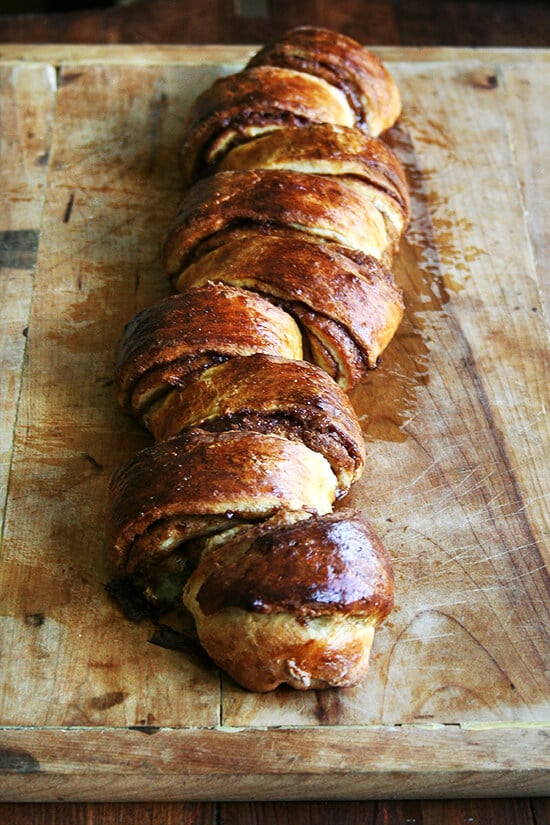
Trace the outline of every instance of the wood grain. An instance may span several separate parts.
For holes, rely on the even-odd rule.
[[[2,790],[4,800],[38,801],[52,799],[102,801],[106,796],[121,801],[149,800],[186,801],[307,800],[383,799],[390,797],[397,786],[402,798],[529,795],[546,791],[550,767],[549,726],[388,726],[284,728],[151,728],[85,728],[2,730]]]
[[[220,825],[279,825],[283,822],[299,822],[303,825],[354,825],[359,822],[363,825],[375,825],[377,802],[357,803],[336,802],[330,803],[316,802],[307,804],[306,803],[258,803],[254,804],[240,803],[225,803],[220,806]]]
[[[58,84],[44,100],[44,79],[55,77],[48,48],[36,49],[20,67],[16,47],[2,47],[6,73],[28,72],[30,95],[42,96],[28,117],[43,124],[42,177],[35,178],[31,228],[40,227],[36,269],[27,271],[24,298],[10,290],[10,330],[26,321],[26,358],[17,336],[11,408],[10,474],[2,550],[1,615],[0,792],[5,800],[72,799],[253,799],[321,799],[382,798],[398,793],[407,797],[545,793],[548,788],[549,661],[548,494],[548,327],[542,308],[545,191],[535,172],[548,152],[546,130],[534,102],[544,85],[549,54],[443,50],[385,52],[404,96],[403,118],[387,138],[404,161],[413,196],[413,219],[395,269],[407,302],[407,315],[379,370],[353,394],[364,425],[370,469],[347,500],[367,513],[395,556],[398,608],[377,636],[369,678],[357,690],[302,694],[283,689],[264,696],[245,693],[202,662],[149,643],[154,627],[125,621],[103,590],[112,573],[102,535],[107,480],[114,467],[149,438],[116,409],[111,386],[114,348],[123,325],[135,312],[169,291],[159,263],[159,247],[181,192],[175,155],[189,101],[218,75],[235,70],[247,49],[129,51],[67,48],[56,64]],[[532,85],[522,104],[509,101],[525,77]],[[22,229],[21,219],[8,211],[7,228]]]
[[[1,396],[2,418],[0,426],[0,506],[3,519],[10,469],[14,427],[20,390],[23,362],[39,236],[44,187],[47,170],[55,103],[55,73],[51,65],[0,67],[0,105],[4,125],[0,133],[0,152],[2,159],[0,170],[0,304],[3,309],[0,321],[0,342],[2,353],[2,385]]]
[[[258,49],[258,44],[244,45],[208,45],[142,44],[139,49],[127,44],[62,44],[42,43],[30,46],[26,43],[0,42],[0,60],[7,65],[13,62],[51,63],[56,66],[73,65],[116,65],[129,66],[138,65],[155,66],[162,65],[197,66],[210,66],[212,71],[222,73],[237,71]],[[480,49],[469,47],[445,47],[429,46],[411,47],[374,45],[371,50],[386,63],[437,63],[453,61],[474,61],[481,65],[529,65],[544,66],[550,62],[550,49],[525,48],[518,52],[514,49],[503,47]]]
[[[61,806],[53,804],[43,805],[37,803],[9,804],[0,804],[0,816],[11,825],[137,825],[212,825],[216,825],[216,814],[214,804],[184,803],[171,802],[159,803],[66,803]]]
[[[45,805],[38,803],[0,804],[0,813],[10,825],[108,825],[244,825],[280,825],[298,822],[304,825],[413,825],[515,825],[546,825],[550,820],[550,799],[491,799],[461,800],[403,800],[359,802],[324,802],[208,803],[70,803]]]
[[[506,91],[508,109],[513,111],[513,116],[508,119],[508,123],[526,220],[533,254],[538,286],[541,293],[546,318],[550,318],[550,286],[549,279],[545,277],[547,251],[550,247],[550,228],[544,219],[545,207],[550,197],[550,184],[544,171],[546,162],[544,152],[544,146],[535,138],[545,116],[539,101],[548,98],[550,82],[548,72],[539,73],[539,68],[526,66],[518,73],[504,69],[502,78]]]
[[[429,3],[412,0],[403,0],[398,6],[399,24],[399,42],[403,45],[443,45],[448,46],[461,45],[473,46],[514,45],[518,47],[534,45],[547,46],[549,41],[549,25],[548,10],[544,3],[528,2],[518,6],[512,2],[487,2],[477,3],[473,0],[454,1],[444,0],[434,7]]]
[[[516,799],[486,799],[482,801],[477,800],[415,800],[325,803],[221,803],[220,808],[220,825],[280,825],[284,823],[299,822],[305,825],[406,825],[466,825],[546,825],[550,816],[550,800],[538,799],[530,800]]]

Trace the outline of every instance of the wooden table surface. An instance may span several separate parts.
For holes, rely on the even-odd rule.
[[[137,823],[219,823],[239,825],[304,822],[313,825],[325,823],[379,825],[441,825],[445,824],[546,825],[550,822],[550,799],[541,797],[493,797],[486,787],[482,793],[483,798],[439,799],[399,799],[401,789],[397,785],[390,795],[398,799],[350,801],[190,802],[169,801],[109,802],[108,787],[101,802],[56,802],[54,796],[50,802],[5,802],[0,805],[0,820],[17,825],[24,823],[99,823],[123,825]],[[516,135],[518,156],[524,167],[520,176],[532,252],[534,257],[534,276],[539,279],[540,310],[545,305],[548,313],[548,285],[544,278],[543,252],[547,246],[546,189],[539,172],[547,160],[543,147],[538,146],[539,156],[529,141],[542,125],[535,102],[537,88],[533,87],[528,98],[528,119],[523,122],[525,143]],[[386,3],[374,3],[368,25],[361,4],[348,3],[338,11],[320,13],[316,4],[306,3],[301,10],[308,13],[307,21],[349,31],[352,25],[365,42],[383,42],[397,47],[394,53],[387,52],[388,58],[401,59],[399,46],[407,29],[406,20],[397,18],[395,5]],[[268,21],[262,17],[241,19],[242,27],[237,26],[228,5],[219,4],[215,13],[205,6],[201,15],[185,14],[187,30],[177,36],[187,42],[261,42],[267,38]],[[97,21],[106,19],[103,11],[90,15],[17,21],[16,36],[0,35],[0,40],[27,42],[87,40],[102,42]],[[133,42],[140,37],[153,42],[169,42],[163,26],[148,26],[149,38],[144,33],[142,15],[149,13],[151,3],[138,3],[133,11],[109,11],[109,40],[128,40]],[[537,3],[532,5],[532,20],[539,20],[539,26],[531,24],[531,34],[521,25],[517,26],[516,36],[519,42],[498,42],[490,45],[544,46],[546,15],[542,14]],[[275,31],[305,20],[296,17],[283,2],[277,19],[272,22]],[[429,45],[437,36],[427,14],[424,31],[409,25],[409,39],[424,37]],[[21,309],[28,283],[24,267],[19,281],[10,277],[9,290],[18,290],[19,304],[13,304]],[[470,43],[474,17],[469,3],[469,11],[462,37],[454,31],[459,43]],[[511,7],[507,5],[500,17],[500,24],[510,32]],[[454,30],[444,13],[437,20],[438,32]],[[55,49],[46,48],[37,54],[40,60],[55,62]],[[475,55],[490,66],[498,62],[498,54]],[[10,214],[12,229],[20,229],[16,212]],[[523,65],[531,60],[533,54],[524,53],[520,60]],[[103,54],[100,47],[91,60],[101,62]],[[527,78],[518,76],[516,89],[520,88]],[[168,4],[172,15],[177,10],[180,4]],[[225,14],[225,26],[220,24],[221,6]],[[418,5],[408,4],[409,11],[414,8],[418,20]],[[294,790],[288,797],[299,800],[299,793]],[[456,58],[460,54],[447,52],[445,57]],[[260,788],[253,798],[261,799],[262,793]],[[208,38],[207,31],[216,32],[216,37]],[[456,292],[464,285],[455,283]],[[237,60],[240,53],[237,47],[234,55]],[[18,317],[10,317],[10,323],[16,322]],[[528,79],[532,83],[536,69]],[[454,4],[443,4],[447,10]],[[34,221],[41,219],[37,211]]]

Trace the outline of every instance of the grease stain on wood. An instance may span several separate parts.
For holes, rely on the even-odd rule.
[[[128,696],[128,692],[120,690],[116,690],[97,696],[91,697],[88,702],[89,707],[95,710],[103,711],[116,706],[124,702]]]
[[[0,268],[26,270],[30,270],[35,269],[39,243],[39,231],[34,229],[0,230]]]
[[[104,465],[98,461],[91,455],[88,453],[83,453],[82,456],[85,461],[95,470],[99,472],[104,471]]]
[[[24,619],[24,623],[28,626],[33,627],[39,627],[43,625],[45,621],[45,617],[43,613],[39,612],[25,615]]]
[[[128,729],[147,735],[153,735],[157,733],[161,730],[161,727],[155,723],[156,719],[153,713],[149,712],[145,719],[140,719],[133,725],[128,726]]]
[[[340,720],[341,705],[339,693],[335,691],[327,690],[325,691],[315,691],[315,705],[314,709],[315,717],[320,725],[337,725]]]
[[[8,748],[0,747],[0,773],[38,773],[41,769],[40,763],[32,754],[27,751],[22,749]]]
[[[497,74],[493,72],[489,72],[484,68],[480,68],[470,73],[467,77],[467,82],[471,84],[474,88],[487,91],[493,90],[499,88],[499,83]]]
[[[73,71],[69,71],[62,69],[59,72],[58,82],[58,86],[61,87],[70,85],[80,80],[84,73],[84,72]]]
[[[36,165],[39,166],[47,166],[49,161],[50,154],[49,150],[38,155],[36,159]]]

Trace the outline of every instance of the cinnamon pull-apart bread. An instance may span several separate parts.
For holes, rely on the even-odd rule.
[[[345,393],[377,367],[403,316],[403,299],[390,268],[411,214],[405,174],[395,154],[375,137],[393,125],[402,108],[398,90],[383,64],[355,40],[328,30],[302,26],[262,49],[241,71],[215,82],[198,97],[187,116],[180,154],[184,191],[175,219],[162,246],[162,264],[175,294],[138,313],[123,329],[116,358],[114,390],[122,409],[146,426],[155,442],[125,461],[112,475],[107,506],[107,542],[121,578],[159,613],[177,607],[194,624],[199,642],[215,663],[244,688],[265,692],[285,683],[299,689],[357,686],[367,672],[375,628],[393,608],[393,574],[389,555],[364,515],[339,504],[364,471],[367,458],[360,422]]]
[[[242,524],[264,521],[281,510],[303,518],[312,513],[324,514],[331,511],[336,496],[337,480],[328,462],[321,454],[310,449],[300,441],[288,439],[279,435],[245,431],[210,433],[197,429],[157,443],[136,453],[115,472],[110,484],[107,520],[107,537],[118,567],[129,574],[154,570],[157,576],[159,564],[175,555],[183,575],[188,571],[188,564],[196,558],[198,540]]]
[[[199,639],[213,660],[244,687],[256,691],[270,691],[285,682],[297,689],[344,687],[356,684],[366,675],[375,628],[393,608],[393,574],[388,554],[366,519],[356,511],[342,510],[336,513],[304,520],[282,527],[268,523],[239,532],[222,545],[205,551],[185,587],[184,602],[195,618]]]
[[[180,151],[180,165],[185,185],[212,172],[229,149],[259,135],[288,126],[303,126],[313,123],[330,123],[357,127],[375,137],[391,127],[399,117],[401,106],[399,91],[392,77],[377,57],[349,37],[319,28],[303,27],[292,30],[282,39],[258,52],[242,71],[219,79],[196,98],[187,117],[184,138]]]
[[[347,184],[356,187],[360,196],[369,199],[382,215],[394,253],[410,219],[410,198],[403,169],[396,155],[381,141],[370,137],[358,129],[323,123],[300,128],[290,127],[263,136],[236,147],[229,152],[219,166],[219,171],[262,169],[292,169],[299,172],[339,177]]]
[[[372,257],[363,256],[361,264],[329,246],[310,242],[301,238],[251,234],[228,242],[202,255],[175,279],[174,285],[181,290],[206,283],[210,279],[257,292],[279,304],[298,321],[306,342],[308,358],[322,367],[346,390],[351,389],[371,369],[375,367],[381,354],[394,335],[403,315],[402,296],[390,272]]]
[[[281,38],[258,52],[248,63],[249,68],[268,65],[293,69],[316,76],[342,91],[354,112],[356,124],[376,137],[394,124],[401,112],[401,103],[399,91],[389,72],[376,56],[351,37],[326,29],[305,26],[292,29]]]
[[[122,408],[137,415],[167,390],[182,383],[188,375],[237,355],[246,355],[261,352],[297,359],[302,358],[302,337],[296,324],[290,316],[264,298],[250,291],[206,282],[202,287],[169,297],[143,310],[127,323],[119,343],[115,367],[115,391]]]
[[[157,440],[162,440],[196,426],[214,433],[232,430],[250,430],[261,433],[274,434],[301,441],[313,451],[321,453],[328,461],[338,481],[337,496],[342,497],[363,472],[365,460],[364,438],[355,413],[346,395],[324,371],[306,362],[261,354],[235,358],[191,375],[181,387],[166,394],[144,414],[145,424]]]
[[[381,259],[390,251],[391,243],[384,220],[379,210],[353,186],[333,176],[314,175],[282,169],[259,169],[257,170],[220,172],[198,182],[186,192],[179,206],[178,213],[164,244],[163,259],[167,275],[173,280],[205,249],[214,248],[239,233],[290,236],[303,235],[313,242],[329,243],[341,249]]]
[[[279,129],[283,126],[313,122],[332,122],[344,125],[353,125],[354,115],[345,96],[336,88],[316,77],[289,69],[261,66],[219,79],[196,99],[189,113],[183,142],[180,151],[180,166],[184,182],[188,184],[213,171],[217,163],[231,147],[266,132]]]

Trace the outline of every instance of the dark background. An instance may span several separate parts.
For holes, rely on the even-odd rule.
[[[368,45],[496,47],[550,47],[550,0],[405,0],[286,0],[137,0],[132,3],[103,0],[0,0],[0,42],[39,43],[145,43],[170,44],[233,43],[256,44],[273,40],[292,26],[306,24],[323,26],[341,31]]]

